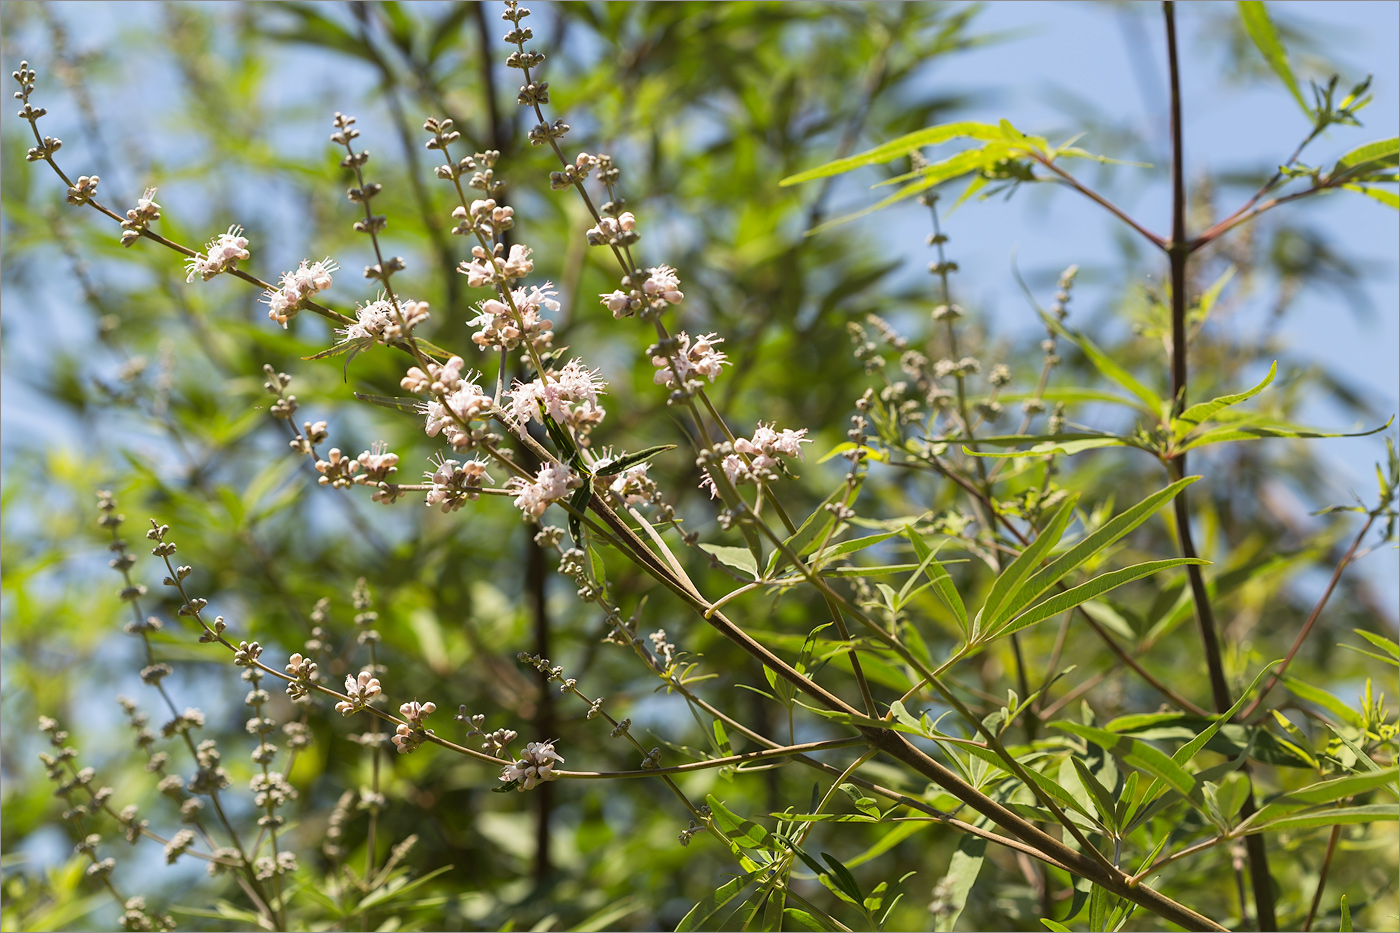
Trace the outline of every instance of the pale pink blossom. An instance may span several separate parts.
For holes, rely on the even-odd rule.
[[[659,298],[670,304],[679,304],[683,299],[684,295],[679,289],[679,278],[675,269],[667,265],[662,265],[648,269],[648,277],[644,282],[642,288],[646,295],[654,299]]]
[[[402,339],[405,333],[430,317],[428,303],[398,298],[397,305],[382,294],[380,298],[356,309],[356,321],[341,330],[342,339],[390,343]]]
[[[243,228],[237,225],[231,225],[226,233],[219,235],[209,242],[205,255],[197,255],[187,260],[187,283],[192,282],[197,275],[207,282],[216,275],[236,268],[237,261],[249,259],[248,240],[242,236]]]
[[[471,422],[488,416],[493,406],[493,400],[475,383],[462,380],[455,390],[445,395],[441,401],[436,398],[428,401],[423,408],[425,415],[425,432],[430,438],[442,433],[454,448],[461,449],[471,446],[472,439],[467,427]]]
[[[335,709],[343,715],[347,715],[364,708],[377,696],[382,692],[381,683],[368,671],[362,671],[356,676],[347,675],[345,682],[345,688],[348,699],[335,704]]]
[[[658,370],[654,375],[654,382],[669,388],[676,388],[676,375],[678,371],[683,383],[689,388],[692,382],[698,385],[700,377],[707,377],[711,383],[720,373],[722,365],[728,365],[727,355],[714,346],[724,341],[712,333],[693,339],[683,331],[674,338],[679,347],[673,356],[652,355],[652,363]]]
[[[332,273],[338,270],[337,264],[329,258],[314,262],[302,260],[298,269],[281,275],[279,288],[266,292],[263,299],[269,306],[269,318],[286,328],[289,319],[304,307],[304,303],[313,295],[329,288],[332,283]]]
[[[531,482],[519,477],[513,477],[506,485],[515,495],[514,504],[528,517],[538,519],[552,503],[568,497],[572,489],[582,486],[582,480],[568,466],[561,464],[546,464],[537,472],[535,481]]]
[[[520,791],[533,789],[538,783],[549,781],[557,777],[553,770],[554,764],[565,760],[555,751],[553,742],[531,742],[525,748],[520,758],[503,768],[500,780],[505,783],[518,782]]]
[[[573,423],[580,415],[580,409],[596,412],[603,411],[597,404],[597,396],[607,385],[599,376],[600,370],[587,370],[579,359],[574,359],[560,369],[550,373],[548,383],[539,377],[527,384],[517,382],[508,394],[511,400],[509,415],[521,431],[532,420],[543,423],[540,414],[541,405],[547,414],[562,422]]]
[[[471,460],[459,465],[457,460],[445,459],[438,462],[436,471],[424,474],[432,488],[427,492],[425,504],[429,507],[439,506],[444,513],[455,511],[467,502],[478,499],[483,482],[492,482],[492,478],[485,472],[488,462],[478,459]]]

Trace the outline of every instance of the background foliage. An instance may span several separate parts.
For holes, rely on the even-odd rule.
[[[113,909],[84,886],[37,759],[36,716],[56,715],[119,797],[159,808],[112,697],[149,702],[96,519],[94,489],[111,488],[135,526],[151,515],[170,525],[212,608],[267,645],[295,651],[316,622],[346,638],[357,578],[369,585],[388,670],[449,711],[461,704],[529,737],[563,736],[572,766],[627,769],[636,765],[515,655],[524,650],[553,658],[664,746],[708,744],[686,709],[601,638],[607,628],[528,544],[532,529],[499,500],[448,516],[405,502],[390,510],[316,485],[268,414],[262,365],[291,373],[304,417],[330,420],[334,445],[353,452],[385,439],[411,475],[428,453],[417,422],[353,402],[352,391],[398,395],[399,361],[386,353],[304,364],[332,338],[306,314],[286,334],[268,324],[253,292],[230,280],[190,288],[174,254],[122,250],[111,226],[64,207],[57,181],[24,162],[27,126],[7,115],[2,136],[6,370],[27,385],[26,413],[6,396],[6,419],[51,419],[44,445],[6,446],[3,491],[3,829],[5,926],[110,928]],[[782,177],[937,122],[1000,117],[986,101],[927,78],[971,46],[1012,41],[981,27],[977,7],[933,4],[562,4],[537,11],[555,110],[574,126],[570,150],[609,151],[621,166],[630,208],[651,225],[650,253],[686,275],[690,330],[725,334],[734,364],[715,392],[734,422],[813,426],[816,444],[789,496],[810,511],[840,479],[840,462],[815,462],[842,440],[854,399],[881,379],[851,352],[849,324],[879,313],[917,345],[930,341],[937,283],[911,273],[909,240],[923,236],[926,214],[909,202],[860,226],[804,238],[803,232],[870,199],[849,180],[780,188]],[[5,4],[5,69],[34,62],[69,163],[100,174],[112,204],[131,204],[146,184],[160,184],[165,235],[190,244],[236,220],[248,230],[259,270],[290,268],[303,256],[333,255],[347,271],[371,260],[352,232],[337,155],[324,141],[333,109],[361,114],[394,250],[407,258],[415,296],[432,302],[438,345],[469,343],[467,296],[445,220],[450,210],[419,149],[423,115],[452,116],[472,149],[496,148],[525,234],[565,299],[556,339],[610,372],[616,397],[608,439],[622,449],[685,441],[633,333],[598,311],[590,297],[615,285],[581,238],[582,209],[547,190],[548,153],[528,147],[501,61],[496,11],[467,4],[172,4],[145,8],[141,53],[131,56],[115,21],[107,45],[75,43],[69,4]],[[549,784],[533,794],[493,795],[490,769],[430,751],[385,761],[386,830],[397,840],[416,833],[415,868],[453,867],[373,918],[410,928],[670,929],[733,868],[729,855],[709,841],[677,845],[684,820],[663,788],[650,782]],[[1310,514],[1338,501],[1326,453],[1302,441],[1270,440],[1197,457],[1195,499],[1234,691],[1286,650],[1359,523],[1351,513]],[[1281,376],[1263,401],[1283,421],[1319,410],[1380,424],[1395,404],[1358,388],[1342,359],[1321,359],[1279,340],[1277,326],[1302,303],[1344,300],[1367,271],[1329,249],[1328,233],[1300,214],[1226,238],[1195,266],[1194,296],[1236,270],[1191,351],[1198,399],[1254,384],[1277,358]],[[1082,257],[1095,298],[1070,310],[1120,364],[1165,389],[1164,302],[1158,261],[1122,241],[1119,250]],[[1396,600],[1364,573],[1349,572],[1290,672],[1352,705],[1366,677],[1394,697],[1394,670],[1340,646],[1358,628],[1394,636]],[[1129,647],[1151,638],[1150,670],[1204,706],[1209,696],[1181,576],[1166,575],[1116,597],[1103,622]],[[363,727],[323,709],[310,718],[315,741],[294,770],[296,836],[314,850],[340,793],[368,781],[369,758],[345,737]],[[923,930],[959,837],[929,828],[894,843],[882,869],[861,868],[881,834],[848,831],[826,843],[865,883],[915,872],[888,926]],[[159,640],[175,697],[204,709],[239,782],[243,687],[226,661],[170,628]],[[1078,667],[1041,705],[1077,690],[1060,715],[1106,721],[1162,701],[1078,626],[1059,652]],[[1395,928],[1394,828],[1342,834],[1325,910],[1347,892],[1358,928]],[[1012,853],[994,850],[960,922],[965,929],[1036,928],[1049,903]],[[1012,364],[1012,392],[1032,389],[1044,333],[1029,310],[1004,323],[978,311],[975,285],[953,278],[972,352]],[[743,705],[741,687],[768,688],[760,668],[662,597],[652,597],[644,626],[665,629],[715,677],[704,688]],[[1059,463],[1057,486],[1133,503],[1165,484],[1149,460],[1109,450]],[[791,766],[746,776],[700,774],[685,786],[757,815],[808,801],[812,777]],[[870,484],[861,506],[871,519],[931,514],[955,525],[965,507],[955,486],[913,474]],[[237,890],[138,846],[117,871],[150,879],[152,900],[203,907]],[[1320,829],[1280,838],[1272,863],[1283,916],[1296,926],[1317,883]],[[1173,880],[1211,917],[1240,919],[1232,852],[1221,846]],[[1267,176],[1286,153],[1262,152],[1232,177],[1194,177],[1193,227]],[[992,711],[1015,682],[1018,663],[1005,643],[959,668],[954,681]],[[794,652],[811,626],[812,599],[795,594],[766,603],[752,633]],[[683,514],[708,522],[694,464],[680,456],[659,461],[661,483]],[[1152,144],[1129,127],[1095,126],[1095,152],[1156,162]],[[1046,624],[1021,642],[1032,682],[1045,676],[1058,632]],[[1168,525],[1154,522],[1131,541],[1138,558],[1176,553]],[[1095,385],[1094,367],[1066,347],[1057,383]],[[1035,300],[1049,305],[1058,268],[1025,270]],[[1252,44],[1230,44],[1224,71],[1259,71]],[[1115,415],[1090,403],[1071,404],[1070,421],[1106,425]],[[117,86],[141,102],[115,122],[103,103]],[[627,606],[645,582],[619,565],[612,581]],[[767,733],[788,727],[755,695],[749,715]],[[152,613],[177,614],[143,562]],[[239,921],[185,914],[181,924],[237,929]],[[831,734],[812,721],[797,724],[798,741]],[[955,260],[961,212],[944,221]],[[363,822],[350,823],[346,843],[363,847]],[[970,593],[991,575],[958,571]],[[1249,316],[1265,300],[1274,307],[1262,328]]]

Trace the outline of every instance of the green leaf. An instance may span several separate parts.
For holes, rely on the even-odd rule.
[[[941,564],[932,560],[938,549],[932,548],[918,535],[914,531],[912,526],[905,526],[905,533],[921,562],[921,566],[931,585],[935,595],[952,614],[965,638],[969,630],[968,621],[965,605],[951,578]]]
[[[1174,437],[1180,439],[1221,410],[1258,395],[1273,381],[1277,372],[1277,361],[1274,361],[1265,379],[1255,386],[1245,392],[1221,396],[1209,401],[1192,405],[1173,421]]]
[[[1340,925],[1339,927],[1340,933],[1352,933],[1353,929],[1350,911],[1346,895],[1342,895],[1340,899]]]
[[[1009,604],[1004,615],[1009,618],[1094,556],[1100,553],[1145,522],[1185,488],[1199,480],[1200,476],[1190,476],[1177,481],[1146,498],[1104,524],[1100,528],[1089,534],[1045,568],[1032,577]]]
[[[1397,780],[1400,769],[1391,767],[1378,771],[1369,771],[1317,783],[1283,795],[1263,806],[1253,820],[1259,822],[1267,822],[1299,809],[1320,804],[1329,803],[1362,794],[1391,784]]]
[[[807,231],[806,235],[813,236],[875,212],[934,187],[948,180],[976,171],[990,167],[1005,158],[1005,146],[990,145],[984,148],[970,149],[930,166],[919,173],[919,177],[872,205],[825,222]]]
[[[1302,829],[1375,822],[1398,821],[1400,813],[1395,804],[1380,804],[1329,809],[1289,815],[1264,823],[1253,822],[1247,828],[1247,834],[1290,829]]]
[[[1275,30],[1262,0],[1242,0],[1238,4],[1240,15],[1246,30],[1266,62],[1288,89],[1305,114],[1312,118],[1312,112],[1302,95],[1288,61],[1287,54]]]
[[[1336,177],[1344,173],[1355,173],[1369,172],[1386,168],[1394,168],[1400,165],[1400,137],[1393,137],[1361,145],[1351,150],[1339,158],[1330,175]]]
[[[1167,409],[1163,399],[1156,393],[1138,381],[1087,337],[1066,327],[1052,315],[1039,312],[1048,329],[1072,342],[1081,349],[1100,373],[1141,400],[1155,418],[1161,418]]]
[[[572,509],[581,514],[585,512],[592,495],[592,475],[587,473],[581,475],[582,485],[572,494],[569,505]],[[570,512],[568,516],[568,522],[571,535],[577,547],[581,547],[585,545],[582,522],[578,516]]]
[[[1360,629],[1354,629],[1353,631],[1372,644],[1381,649],[1395,661],[1400,661],[1400,644],[1381,635]]]
[[[830,867],[830,871],[823,876],[829,877],[834,884],[833,893],[837,893],[838,889],[848,895],[854,904],[859,906],[865,897],[851,872],[837,859],[827,852],[822,852],[821,857]]]
[[[754,871],[732,878],[701,899],[681,920],[675,928],[677,932],[699,930],[752,883],[763,871]]]
[[[998,436],[976,439],[977,445],[990,444],[1005,446],[1033,441],[1040,442],[1025,450],[1006,453],[996,453],[972,450],[964,444],[962,450],[965,455],[989,458],[1011,458],[1055,454],[1072,455],[1088,450],[1116,446],[1138,446],[1127,438],[1111,435],[1089,434]]]
[[[368,344],[364,338],[349,338],[338,343],[329,348],[312,355],[301,358],[308,361],[324,359],[354,352]]]
[[[1393,209],[1400,209],[1400,195],[1395,192],[1366,185],[1354,184],[1346,184],[1339,186],[1347,190],[1355,191],[1371,198]]]
[[[1074,607],[1088,600],[1096,598],[1122,585],[1163,570],[1190,564],[1209,564],[1203,559],[1174,558],[1147,562],[1100,575],[1058,594],[1015,617],[994,635],[998,637],[1021,630]]]
[[[752,578],[757,579],[757,564],[751,551],[745,548],[715,545],[702,543],[698,547],[710,554],[721,563],[746,573]]]
[[[1260,424],[1248,425],[1228,424],[1211,430],[1199,435],[1177,448],[1179,453],[1216,443],[1264,438],[1318,438],[1365,437],[1386,430],[1395,421],[1393,416],[1386,423],[1374,429],[1350,433],[1342,432],[1328,432],[1312,429],[1275,426]]]
[[[935,916],[934,930],[940,933],[953,930],[966,904],[968,896],[980,873],[985,858],[986,840],[979,836],[964,834],[950,860],[948,869],[940,886],[944,899],[944,909]]]
[[[844,541],[827,547],[818,552],[813,559],[813,563],[824,562],[830,559],[847,554],[856,552],[880,543],[896,535],[898,531],[892,531]]]
[[[1052,548],[1058,544],[1074,514],[1074,508],[1078,501],[1078,494],[1069,495],[1051,517],[1035,540],[996,578],[987,599],[974,624],[974,638],[979,631],[995,632],[1008,617],[1023,583],[1036,570]]]
[[[384,408],[416,415],[422,414],[422,404],[418,399],[410,397],[391,397],[355,392],[354,397],[359,400]]]
[[[1116,802],[1108,791],[1079,757],[1072,755],[1068,759],[1077,773],[1080,783],[1090,794],[1104,826],[1117,829],[1117,809]]]
[[[839,928],[827,921],[819,918],[805,910],[786,906],[782,915],[797,922],[802,928],[820,933],[835,933]]]
[[[401,897],[425,885],[434,878],[450,870],[455,866],[449,865],[444,865],[436,869],[397,886],[389,885],[383,886],[373,891],[363,899],[353,908],[352,912],[357,913]]]
[[[727,733],[720,719],[713,719],[713,731],[717,751],[721,757],[726,757],[733,754],[727,735]]]
[[[604,464],[596,465],[594,472],[599,475],[614,475],[619,474],[630,468],[646,462],[660,454],[676,448],[676,445],[658,445],[630,454],[625,454]]]
[[[1132,766],[1146,771],[1161,780],[1190,800],[1196,788],[1195,778],[1164,753],[1154,747],[1134,738],[1066,720],[1050,723],[1053,727],[1093,742]]]
[[[761,825],[734,814],[725,805],[712,795],[707,795],[706,799],[711,808],[713,818],[721,830],[735,842],[748,848],[759,849],[772,849],[769,830]]]
[[[1348,724],[1358,728],[1363,725],[1361,717],[1347,704],[1325,690],[1311,685],[1285,674],[1282,679],[1286,687],[1298,697],[1316,704],[1331,712]]]
[[[851,171],[868,165],[882,164],[921,148],[962,137],[991,141],[1003,138],[1000,128],[992,125],[967,121],[930,127],[904,135],[865,152],[831,162],[782,179],[779,184],[784,187]]]

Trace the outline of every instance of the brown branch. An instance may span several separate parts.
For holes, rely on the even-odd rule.
[[[1303,624],[1290,649],[1278,668],[1270,677],[1254,701],[1249,704],[1239,715],[1240,720],[1246,720],[1257,710],[1273,687],[1277,684],[1306,639],[1322,612],[1339,581],[1345,568],[1352,562],[1361,543],[1376,519],[1376,514],[1371,514],[1336,567],[1324,592]]]

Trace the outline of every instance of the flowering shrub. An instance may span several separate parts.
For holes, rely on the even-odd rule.
[[[138,699],[120,701],[162,811],[129,806],[46,712],[42,761],[65,806],[90,883],[115,901],[123,929],[173,929],[186,917],[264,929],[548,924],[475,848],[466,867],[453,864],[455,800],[470,800],[472,831],[509,844],[525,830],[490,820],[535,794],[534,884],[562,886],[549,855],[559,807],[649,806],[647,830],[608,849],[623,880],[655,870],[697,878],[683,911],[669,917],[646,886],[588,902],[568,926],[799,929],[953,928],[965,910],[980,924],[1215,929],[1313,924],[1343,832],[1354,849],[1394,839],[1397,727],[1368,678],[1358,709],[1297,676],[1295,658],[1359,550],[1394,534],[1400,470],[1392,445],[1362,525],[1283,655],[1266,655],[1219,625],[1216,614],[1250,587],[1284,600],[1267,547],[1195,542],[1204,477],[1186,472],[1202,447],[1324,436],[1254,402],[1278,375],[1210,397],[1188,382],[1187,350],[1229,277],[1202,291],[1190,275],[1232,231],[1286,201],[1346,189],[1392,204],[1397,141],[1370,142],[1315,170],[1292,156],[1240,209],[1189,237],[1179,145],[1173,160],[1172,232],[1154,234],[1064,168],[1092,153],[995,123],[940,123],[853,155],[855,133],[830,162],[786,177],[794,186],[908,158],[888,203],[917,197],[932,222],[934,292],[919,317],[849,319],[860,386],[821,422],[802,422],[803,403],[776,398],[735,416],[727,383],[754,371],[759,335],[715,329],[706,274],[662,253],[661,221],[624,197],[624,158],[574,150],[570,126],[555,116],[528,10],[509,0],[502,16],[530,144],[553,157],[547,186],[567,202],[507,202],[532,156],[468,143],[453,117],[427,118],[421,141],[436,162],[412,182],[450,280],[430,287],[391,247],[394,216],[355,117],[336,112],[331,129],[371,292],[345,299],[335,259],[303,259],[275,285],[257,276],[259,240],[235,223],[199,252],[183,244],[151,187],[124,215],[102,201],[99,175],[69,179],[55,139],[41,134],[40,78],[25,62],[12,76],[41,161],[67,186],[67,200],[118,223],[120,244],[179,252],[191,288],[226,275],[256,288],[278,339],[321,340],[290,373],[266,363],[263,403],[302,463],[292,498],[323,486],[366,551],[326,561],[325,579],[363,573],[424,604],[403,612],[360,577],[350,592],[351,625],[337,619],[333,596],[303,607],[301,589],[333,590],[309,568],[292,584],[257,542],[274,480],[251,478],[230,535],[296,622],[263,630],[204,551],[199,523],[155,512],[144,533],[166,596],[148,593],[113,492],[99,492],[98,511],[143,659],[139,677],[171,715],[155,735]],[[1024,392],[955,300],[936,186],[960,178],[969,196],[1053,179],[1098,203],[1163,255],[1172,288],[1164,297],[1166,360],[1111,353],[1067,322],[1078,269],[1065,270],[1038,324],[1039,378]],[[214,688],[173,677],[192,658],[232,659],[247,687],[249,762],[226,763],[207,714],[182,699]],[[325,360],[356,386],[359,402],[391,412],[395,442],[351,443],[358,429],[296,418],[305,403],[288,389]],[[156,907],[107,853],[115,837],[160,843],[167,863],[196,858],[214,879],[209,901]],[[534,637],[505,608],[499,625],[480,625],[508,535],[529,528],[520,585]],[[1335,81],[1303,105],[1312,132],[1357,123],[1367,84],[1336,101]],[[1241,4],[1241,22],[1268,63],[1298,93],[1285,53],[1261,5]],[[1136,455],[1156,470],[1115,483],[1074,466],[1087,451]],[[494,521],[471,561],[424,538]],[[1367,667],[1396,663],[1396,643],[1372,625],[1358,630]],[[7,885],[7,911],[42,926],[43,893]],[[1165,5],[1175,142],[1181,139],[1174,8]],[[1085,400],[1130,412],[1131,428],[1078,423]],[[554,598],[577,630],[562,652],[550,647]],[[1154,674],[1163,649],[1188,653],[1191,677]],[[575,351],[575,318],[598,319],[608,339]],[[576,249],[556,285],[535,269],[551,251]],[[643,683],[694,719],[652,715]],[[449,645],[442,620],[456,591],[464,632]],[[921,151],[957,139],[969,148],[933,163]],[[1064,385],[1067,352],[1096,387]],[[560,787],[603,783],[608,796],[567,798]],[[463,886],[498,882],[478,913]],[[436,180],[450,204],[437,212],[423,182]],[[817,208],[804,219],[820,238],[832,225]],[[367,731],[337,736],[330,710]],[[1363,876],[1377,917],[1388,895]],[[386,544],[375,527],[419,529]],[[1015,403],[1020,427],[999,429]],[[432,858],[411,851],[430,833]]]

